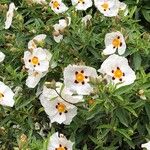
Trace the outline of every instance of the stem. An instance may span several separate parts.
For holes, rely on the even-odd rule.
[[[62,97],[61,94],[58,93],[56,89],[54,89],[58,95],[60,97],[66,102],[70,104],[75,105],[73,103],[69,102]]]

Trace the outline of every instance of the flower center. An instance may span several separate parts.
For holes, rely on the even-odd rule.
[[[65,150],[65,148],[64,147],[61,147],[57,148],[57,150]]]
[[[114,71],[114,77],[117,78],[121,78],[123,76],[123,72],[119,69],[116,69],[115,73]]]
[[[105,3],[100,6],[103,7],[103,8],[105,12],[108,8],[109,10],[109,4],[107,3]]]
[[[112,78],[114,81],[117,77],[120,81],[122,81],[122,77],[125,76],[125,73],[121,71],[119,67],[116,67],[118,68],[114,71],[113,69],[112,72],[114,75]]]
[[[58,105],[56,107],[59,113],[60,112],[61,113],[66,111],[66,106],[62,103],[58,103]]]
[[[84,81],[84,77],[83,73],[77,73],[76,76],[76,80],[79,82],[83,82]]]
[[[4,95],[1,91],[0,94],[0,101],[3,99]]]
[[[84,4],[85,3],[84,0],[78,0],[78,3],[80,3]]]
[[[34,56],[31,61],[33,65],[37,65],[39,62],[39,61],[38,57]]]
[[[88,78],[89,77],[84,75],[84,71],[82,69],[80,72],[76,71],[75,74],[75,81],[73,82],[77,83],[81,83],[84,84],[86,82],[84,80]]]
[[[122,45],[119,35],[117,38],[113,39],[112,43],[115,48],[117,48]]]
[[[56,1],[54,1],[53,4],[53,8],[59,8],[59,3]]]
[[[60,143],[59,148],[54,149],[56,150],[67,150],[67,148],[62,146]]]

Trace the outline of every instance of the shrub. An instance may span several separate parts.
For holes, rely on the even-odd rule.
[[[125,17],[123,12],[119,12],[119,15],[115,17],[106,17],[93,6],[85,11],[76,11],[69,0],[63,1],[69,8],[68,12],[61,14],[55,14],[48,5],[31,4],[31,0],[17,1],[13,1],[18,8],[14,13],[13,21],[11,26],[8,30],[4,29],[4,25],[8,8],[9,0],[1,0],[0,5],[0,49],[6,56],[4,62],[0,64],[0,79],[14,91],[15,95],[15,103],[14,107],[10,107],[0,106],[0,146],[2,150],[11,150],[19,148],[25,150],[29,149],[34,150],[46,150],[49,141],[49,137],[56,131],[63,133],[69,139],[74,143],[73,150],[113,150],[120,149],[124,150],[141,148],[141,144],[146,142],[150,137],[150,73],[150,36],[144,27],[139,24],[139,20],[134,19],[135,12],[140,9],[133,4],[139,5],[137,1],[132,4],[128,4],[132,1],[127,0],[129,14]],[[102,78],[96,79],[90,79],[90,84],[94,86],[94,92],[88,96],[84,96],[84,102],[73,104],[78,108],[78,112],[69,125],[59,124],[55,122],[51,124],[49,118],[45,112],[43,107],[40,102],[38,95],[46,81],[46,85],[55,89],[55,82],[63,81],[63,74],[64,68],[71,64],[90,66],[98,70],[103,62],[109,57],[102,54],[105,47],[104,41],[106,33],[120,31],[124,36],[127,47],[123,56],[127,58],[129,62],[129,66],[133,69],[136,75],[135,83],[118,88],[111,84],[106,84],[107,81]],[[22,60],[25,51],[28,50],[28,42],[40,34],[47,34],[46,38],[44,42],[39,42],[38,46],[47,49],[52,55],[51,61],[55,62],[54,66],[49,69],[47,74],[43,77],[35,88],[29,88],[26,84],[26,80],[29,73],[24,67],[24,63]],[[58,23],[59,19],[66,19],[68,16],[71,17],[71,24],[66,26],[63,32],[63,40],[59,43],[55,42],[52,35],[55,35],[53,25]],[[88,23],[86,27],[81,21],[81,18],[88,14],[92,15],[92,19]],[[147,21],[147,14],[143,7],[142,11]]]

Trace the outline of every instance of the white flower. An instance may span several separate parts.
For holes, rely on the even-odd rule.
[[[103,14],[104,14],[104,16],[110,17],[117,16],[119,10],[120,2],[117,0],[94,0],[95,5],[99,11]]]
[[[85,10],[92,6],[92,0],[70,0],[72,1],[72,5],[75,5],[76,10]]]
[[[14,103],[14,98],[13,100],[14,95],[13,91],[6,85],[2,82],[0,80],[0,104],[4,106],[8,106],[13,107]]]
[[[36,36],[34,38],[28,42],[28,48],[29,50],[33,50],[33,49],[37,48],[37,44],[44,41],[46,37],[46,35],[44,34],[40,34]]]
[[[98,71],[104,75],[108,82],[111,82],[118,85],[117,86],[117,88],[118,88],[122,86],[128,85],[133,83],[135,81],[136,77],[135,73],[130,67],[128,63],[128,61],[125,57],[119,56],[115,54],[114,54],[110,56],[102,63],[102,64],[100,69]],[[116,83],[121,83],[119,84]]]
[[[91,15],[85,15],[87,16],[83,17],[81,21],[82,21],[82,24],[83,22],[86,27],[88,22],[89,21],[93,18],[92,17]]]
[[[141,145],[142,148],[147,148],[145,149],[150,150],[150,142],[148,142],[146,143]]]
[[[3,62],[5,58],[5,54],[1,52],[0,53],[0,62]]]
[[[64,83],[67,89],[68,88],[71,92],[76,93],[80,95],[89,95],[93,90],[93,89],[89,82],[90,77],[96,78],[97,77],[97,73],[95,69],[91,67],[85,66],[70,65],[68,66],[64,69]]]
[[[109,55],[115,53],[117,50],[119,55],[120,55],[124,54],[126,49],[126,45],[125,40],[122,34],[118,31],[117,32],[107,33],[105,37],[105,47],[106,47],[103,52],[104,55]]]
[[[61,1],[63,0],[51,0],[51,2],[49,4],[52,10],[57,14],[66,12],[68,9],[68,7]]]
[[[5,29],[9,29],[12,23],[12,21],[14,14],[14,10],[18,10],[17,9],[14,4],[15,3],[10,3],[9,8],[8,12],[7,10],[5,25]]]
[[[43,91],[41,97],[48,99],[52,99],[60,96],[65,100],[70,103],[75,103],[82,102],[84,101],[83,96],[79,95],[73,95],[73,94],[70,90],[65,87],[63,87],[63,84],[59,82],[56,82],[56,89],[47,88],[46,86],[43,87]]]
[[[48,51],[45,49],[43,49],[39,47],[39,48],[32,49],[34,50],[32,52],[28,51],[26,51],[24,52],[24,56],[25,68],[30,69],[28,70],[39,72],[43,72],[48,71],[49,65],[49,61],[51,60],[52,56],[52,54]]]
[[[47,4],[46,0],[32,0],[33,3],[39,4],[44,5],[42,4]]]
[[[119,2],[119,6],[120,4],[119,9],[123,11],[124,11],[124,16],[127,16],[128,12],[128,10],[127,5],[123,2]]]
[[[65,123],[63,124],[69,125],[71,122],[73,118],[73,117],[77,115],[77,107],[73,105],[68,103],[61,98],[62,97],[57,97],[53,99],[48,99],[42,96],[40,97],[40,101],[42,105],[43,106],[45,111],[48,115],[51,121],[51,123],[56,122],[58,122],[60,124]]]
[[[66,139],[66,137],[62,134],[60,134],[57,132],[53,134],[50,138],[48,146],[48,150],[72,150],[73,142],[71,142],[71,141]]]
[[[60,19],[59,22],[60,23],[58,23],[54,25],[53,24],[54,30],[55,30],[53,34],[54,38],[54,39],[58,44],[63,38],[63,33],[65,28],[70,25],[71,19],[72,18],[68,17],[68,23],[67,20],[63,19]]]
[[[28,78],[26,80],[26,84],[29,88],[33,88],[38,84],[42,77],[43,77],[48,73],[46,72],[39,72],[28,70]]]

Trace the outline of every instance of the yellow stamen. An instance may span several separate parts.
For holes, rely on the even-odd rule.
[[[58,8],[59,7],[59,3],[56,1],[54,1],[53,4],[53,8]]]
[[[118,48],[120,46],[121,42],[121,40],[117,38],[115,38],[112,42],[113,46]]]
[[[39,62],[39,61],[38,57],[34,56],[31,61],[33,65],[37,65]]]
[[[64,147],[61,147],[57,148],[57,150],[65,150],[65,148]]]
[[[84,73],[78,73],[77,72],[76,77],[77,82],[83,82],[85,77],[83,74]]]
[[[84,0],[78,0],[78,3],[84,3]]]
[[[107,3],[105,3],[101,5],[104,9],[105,10],[107,10],[109,8],[109,4]]]
[[[61,113],[66,111],[66,107],[63,103],[59,103],[57,106],[58,112],[60,112]]]
[[[123,72],[119,69],[117,68],[115,72],[114,70],[114,77],[117,78],[121,78],[123,76]]]

